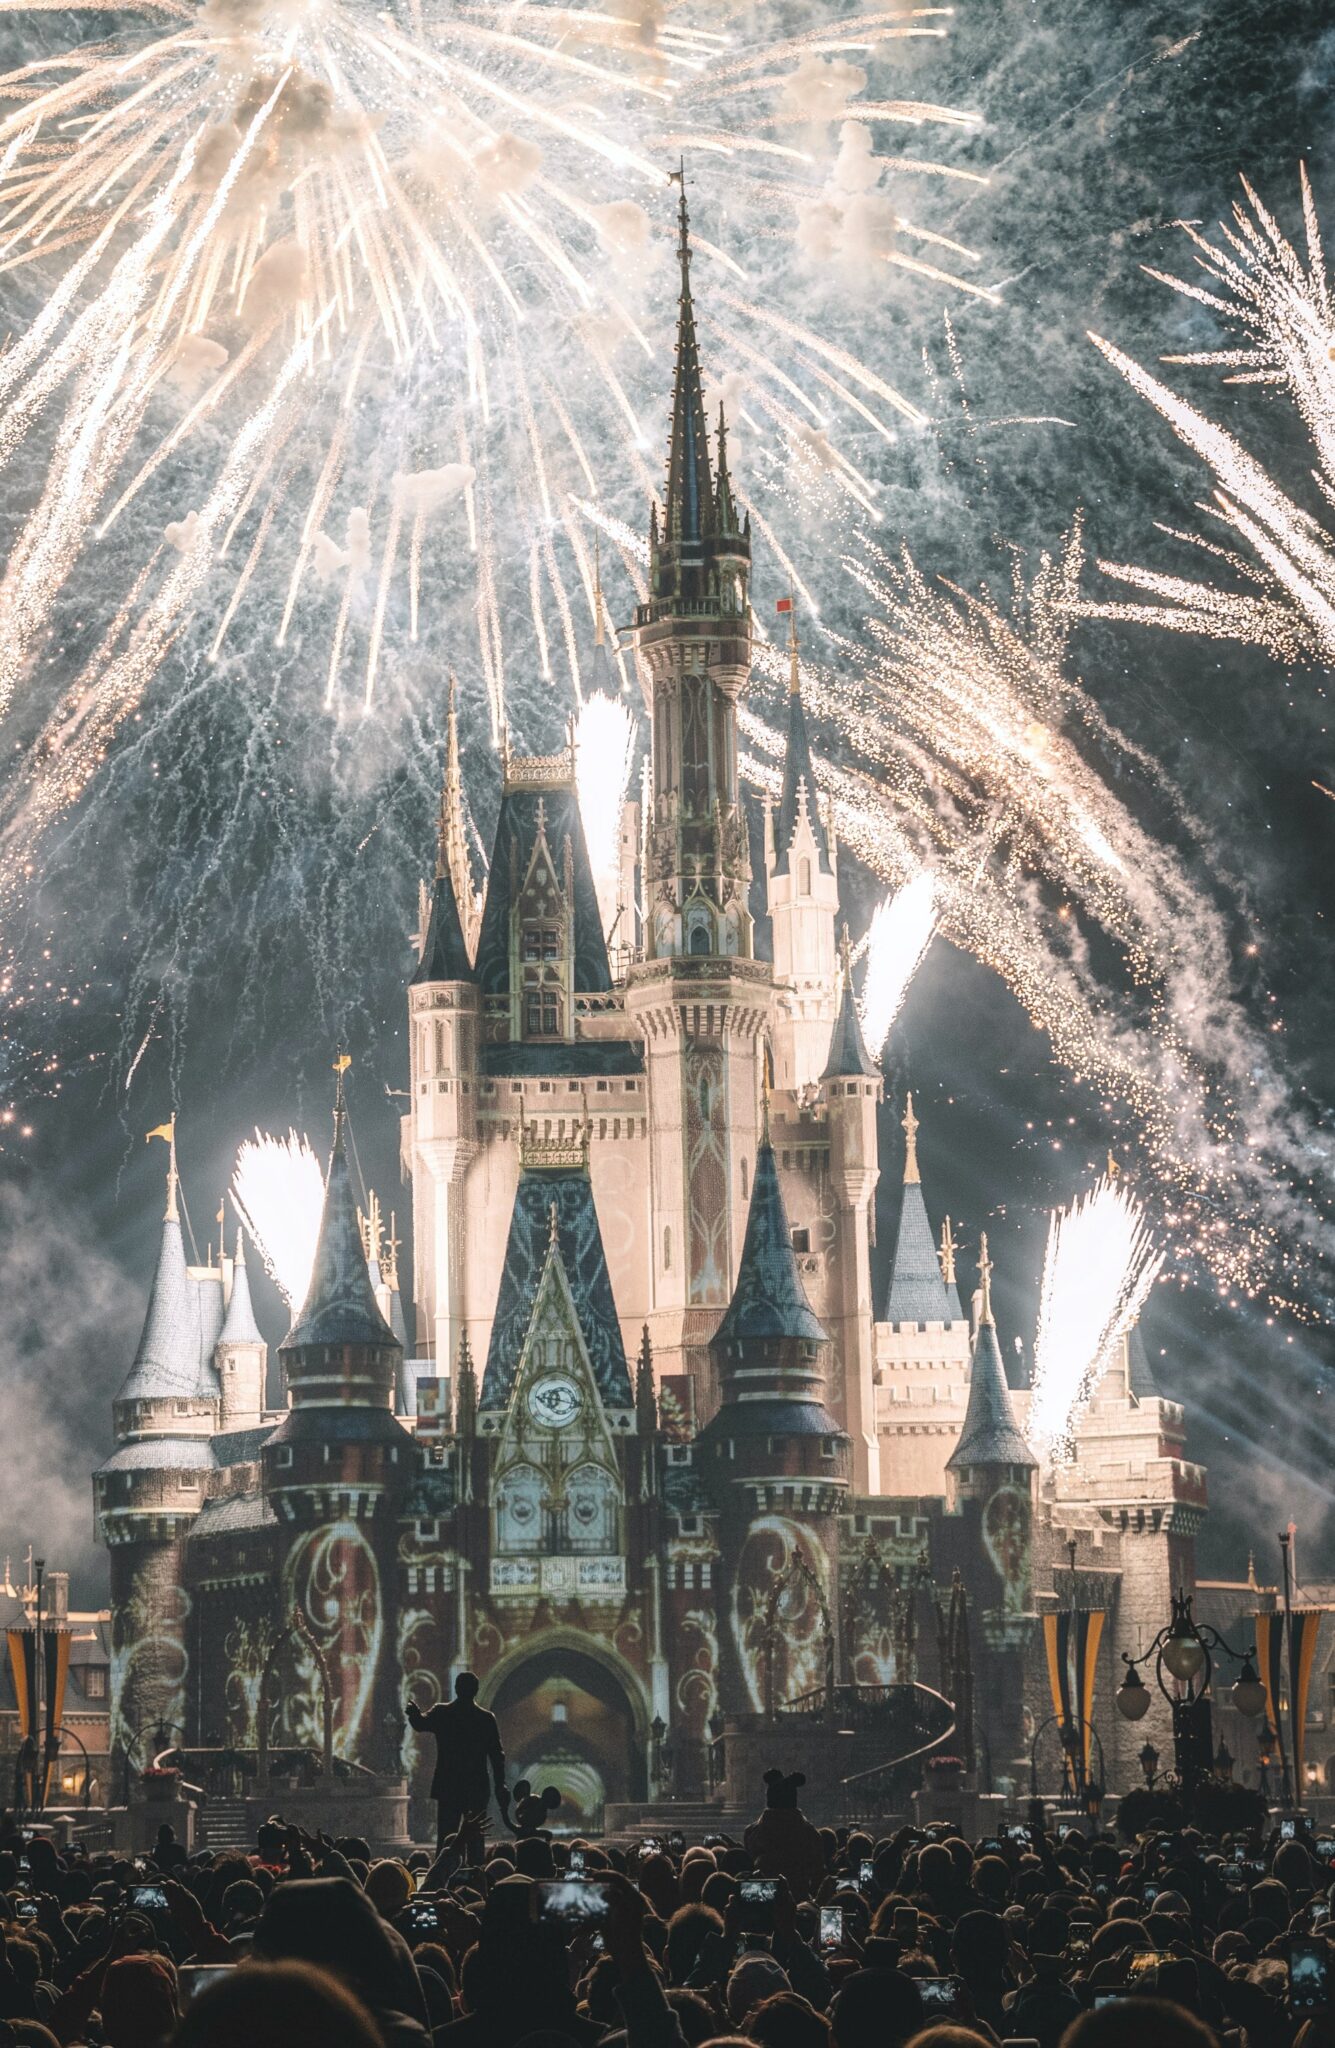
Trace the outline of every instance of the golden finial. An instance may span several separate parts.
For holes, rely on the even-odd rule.
[[[1121,1175],[1121,1169],[1110,1146],[1107,1152],[1107,1162],[1106,1169],[1108,1180],[1114,1180]]]
[[[956,1255],[957,1247],[953,1235],[951,1219],[948,1215],[943,1222],[939,1255],[943,1281],[948,1286],[954,1286],[956,1278]]]
[[[384,1274],[385,1282],[392,1292],[399,1292],[398,1255],[401,1243],[396,1233],[396,1213],[391,1211],[388,1236],[386,1240]]]
[[[797,696],[800,692],[799,647],[797,631],[797,616],[795,602],[790,591],[789,598],[789,625],[788,648],[790,663],[789,688],[790,696]]]
[[[761,1144],[769,1144],[771,1140],[770,1119],[770,1103],[772,1088],[772,1074],[771,1051],[767,1042],[763,1050],[761,1083]]]
[[[146,1142],[150,1142],[155,1138],[162,1138],[169,1146],[169,1161],[167,1181],[167,1198],[164,1220],[179,1221],[178,1196],[178,1177],[174,1114],[167,1122],[152,1129],[146,1135]]]
[[[845,921],[841,929],[839,948],[841,967],[841,985],[844,990],[852,991],[852,953],[849,927]]]
[[[980,1235],[978,1263],[980,1293],[979,1326],[992,1325],[994,1321],[991,1303],[991,1280],[993,1265],[988,1252],[988,1237],[984,1233]]]
[[[336,1096],[334,1110],[336,1120],[340,1120],[345,1112],[344,1076],[352,1064],[351,1057],[344,1052],[340,1043],[337,1049],[333,1069],[336,1075]]]
[[[909,1090],[906,1099],[906,1112],[902,1125],[906,1138],[904,1181],[905,1185],[918,1184],[920,1180],[916,1144],[919,1122],[914,1114],[912,1096]]]

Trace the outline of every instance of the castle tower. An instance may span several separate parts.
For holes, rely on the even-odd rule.
[[[635,638],[652,726],[654,774],[646,948],[653,957],[751,955],[747,832],[737,784],[736,707],[750,669],[750,523],[738,521],[727,465],[725,424],[720,411],[716,478],[711,467],[690,277],[689,224],[683,179],[679,216],[680,292],[672,418],[662,525],[654,508],[650,533],[649,600],[636,609]]]
[[[160,1722],[189,1739],[194,1731],[187,1727],[190,1672],[189,1597],[185,1587],[185,1543],[214,1463],[210,1439],[218,1423],[221,1391],[211,1357],[214,1333],[186,1260],[180,1221],[174,1128],[169,1126],[167,1199],[148,1310],[133,1362],[112,1406],[117,1448],[94,1476],[94,1496],[100,1535],[110,1552],[112,1625],[111,1688],[111,1751],[147,1763],[146,1745]]]
[[[1025,1655],[1034,1636],[1034,1483],[1038,1465],[1015,1419],[990,1303],[991,1264],[985,1235],[980,1238],[978,1325],[972,1354],[968,1403],[960,1438],[945,1468],[955,1482],[957,1510],[963,1522],[964,1545],[959,1555],[970,1600],[981,1621],[978,1715],[987,1755],[997,1769],[1016,1758],[1022,1749]]]
[[[220,1385],[219,1429],[225,1431],[258,1427],[263,1417],[267,1349],[254,1314],[246,1262],[244,1231],[238,1226],[235,1258],[232,1267],[231,1290],[214,1354]]]
[[[451,680],[446,767],[442,793],[435,878],[426,907],[421,956],[409,984],[410,1111],[403,1124],[404,1168],[413,1185],[414,1275],[418,1352],[444,1374],[457,1346],[462,1314],[463,1176],[476,1148],[476,1108],[471,1077],[476,1073],[479,1027],[479,995],[472,957],[473,893],[464,832],[454,684]]]
[[[949,1217],[944,1220],[939,1250],[934,1240],[921,1180],[917,1144],[920,1125],[910,1092],[902,1125],[905,1133],[905,1161],[900,1213],[884,1312],[875,1329],[877,1428],[881,1446],[881,1486],[886,1493],[906,1499],[942,1495],[947,1491],[946,1465],[964,1424],[970,1369],[970,1328],[959,1299],[955,1275],[956,1248]]]
[[[881,1072],[866,1051],[853,990],[846,931],[843,939],[842,988],[819,1082],[828,1131],[830,1187],[837,1206],[834,1243],[838,1254],[831,1267],[833,1287],[825,1311],[837,1357],[840,1420],[852,1443],[852,1488],[862,1496],[879,1494],[883,1488],[876,1413],[874,1330],[870,1258],[872,1205],[879,1176],[877,1109],[882,1093]]]
[[[767,903],[772,922],[776,1003],[774,1039],[775,1083],[781,1089],[803,1092],[823,1075],[840,1001],[834,926],[839,902],[836,859],[831,831],[821,816],[801,689],[795,610],[790,610],[788,728],[783,782],[777,811],[767,805],[765,832]]]
[[[692,1373],[702,1416],[717,1403],[708,1345],[729,1296],[736,1251],[743,1232],[772,979],[770,967],[752,959],[747,828],[737,786],[736,706],[750,673],[749,522],[738,519],[727,463],[724,423],[720,414],[716,472],[711,466],[691,291],[688,219],[683,189],[679,240],[680,294],[671,432],[663,514],[651,516],[649,599],[635,611],[634,639],[652,730],[652,812],[645,829],[645,958],[630,969],[625,1012],[645,1042],[649,1081],[653,1213],[651,1333],[659,1373]]]
[[[345,1113],[340,1072],[322,1222],[307,1298],[280,1351],[290,1407],[263,1449],[264,1489],[278,1519],[282,1614],[299,1611],[325,1658],[333,1692],[335,1753],[373,1768],[390,1769],[397,1759],[385,1723],[397,1710],[398,1687],[392,1624],[395,1603],[396,1527],[401,1502],[416,1468],[416,1447],[391,1412],[402,1351],[376,1302],[362,1242],[344,1139]],[[286,1740],[318,1746],[321,1739],[321,1683],[305,1637],[295,1637],[292,1649],[295,1669],[284,1678]]]
[[[712,1345],[723,1399],[696,1447],[696,1464],[719,1516],[720,1581],[729,1591],[720,1629],[719,1700],[724,1712],[759,1712],[826,1683],[828,1658],[837,1655],[837,1515],[848,1493],[852,1463],[850,1443],[825,1405],[823,1356],[829,1337],[809,1306],[795,1256],[766,1119],[757,1155],[746,1233],[735,1288]],[[770,1631],[770,1604],[777,1579],[785,1581]]]

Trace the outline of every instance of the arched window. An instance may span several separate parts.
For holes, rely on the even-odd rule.
[[[664,1226],[663,1235],[663,1267],[665,1272],[670,1271],[672,1262],[672,1238],[670,1226]]]
[[[612,1475],[601,1466],[585,1465],[574,1469],[567,1483],[566,1492],[568,1537],[572,1551],[608,1553],[619,1549],[617,1524],[618,1490]]]
[[[799,890],[802,895],[807,896],[811,895],[811,864],[809,858],[803,857],[799,864]]]
[[[544,1520],[542,1474],[530,1465],[515,1465],[504,1474],[496,1495],[497,1536],[498,1548],[504,1552],[537,1552],[543,1548]]]
[[[711,950],[709,933],[704,924],[696,924],[690,933],[689,950],[692,956],[704,956],[709,954]]]

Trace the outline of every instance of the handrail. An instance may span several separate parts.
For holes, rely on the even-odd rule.
[[[947,1725],[939,1732],[913,1749],[863,1771],[851,1774],[840,1781],[841,1791],[847,1796],[852,1788],[869,1785],[869,1781],[883,1777],[893,1771],[901,1770],[940,1748],[956,1733],[957,1724],[955,1704],[935,1689],[913,1681],[912,1692],[940,1704],[948,1716]]]

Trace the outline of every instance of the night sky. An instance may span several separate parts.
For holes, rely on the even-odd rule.
[[[419,871],[431,856],[447,664],[461,673],[473,804],[485,835],[495,819],[496,786],[468,620],[393,656],[379,720],[328,720],[321,708],[325,660],[314,637],[275,655],[257,621],[224,671],[209,671],[189,634],[152,687],[142,721],[124,728],[94,792],[40,850],[24,918],[7,934],[13,999],[0,1078],[12,1116],[0,1129],[0,1425],[11,1464],[0,1502],[0,1557],[35,1543],[91,1597],[103,1584],[86,1475],[109,1445],[109,1401],[132,1351],[152,1266],[164,1157],[142,1134],[176,1108],[186,1197],[202,1245],[241,1137],[294,1124],[325,1146],[334,1043],[344,1036],[355,1058],[350,1094],[360,1157],[386,1208],[399,1204],[395,1090],[405,1083],[404,994]],[[1144,264],[1182,273],[1189,261],[1177,220],[1213,225],[1234,201],[1244,171],[1288,232],[1298,229],[1298,160],[1305,159],[1335,253],[1334,34],[1318,6],[961,0],[949,43],[909,47],[906,90],[983,109],[988,123],[969,160],[992,173],[987,190],[940,205],[937,225],[982,249],[981,275],[1003,287],[1000,309],[889,279],[863,307],[864,343],[936,417],[886,462],[884,543],[906,539],[923,569],[1005,596],[1013,548],[1029,563],[1083,510],[1090,553],[1191,573],[1190,553],[1154,526],[1196,524],[1205,472],[1086,341],[1092,327],[1140,361],[1211,344],[1209,319],[1144,275]],[[1201,835],[1183,854],[1227,875],[1238,925],[1261,936],[1260,958],[1237,968],[1236,1001],[1278,1022],[1292,1102],[1329,1129],[1333,1005],[1329,947],[1335,807],[1311,782],[1335,783],[1326,675],[1241,649],[1099,621],[1077,629],[1073,664],[1101,705],[1177,782]],[[1109,1142],[1095,1092],[1069,1083],[1014,998],[992,974],[938,938],[890,1043],[880,1231],[882,1257],[894,1230],[903,1086],[915,1089],[924,1184],[935,1221],[948,1209],[967,1244],[990,1232],[1004,1349],[1031,1333],[1047,1207],[1081,1188]],[[1216,1510],[1200,1548],[1205,1575],[1242,1575],[1253,1540],[1263,1574],[1275,1565],[1275,1531],[1295,1517],[1300,1573],[1335,1576],[1328,1456],[1327,1327],[1219,1306],[1210,1276],[1192,1272],[1156,1290],[1145,1332],[1165,1389],[1187,1403],[1192,1454],[1209,1464]],[[1309,457],[1284,400],[1191,369],[1169,373],[1179,389],[1232,429],[1310,506]],[[556,745],[569,698],[515,680],[511,713],[519,746]],[[803,563],[830,616],[853,629],[852,593],[813,533]],[[38,704],[62,677],[59,653],[0,741],[19,759]],[[942,324],[954,320],[972,423],[963,424]],[[272,1343],[283,1334],[278,1297],[261,1286],[260,1313]],[[22,502],[22,479],[7,477],[0,524],[10,528]],[[876,892],[848,874],[856,931]],[[1329,1274],[1314,1268],[1312,1305],[1333,1300]],[[757,609],[775,580],[757,549]],[[989,425],[1041,413],[1069,425]]]

